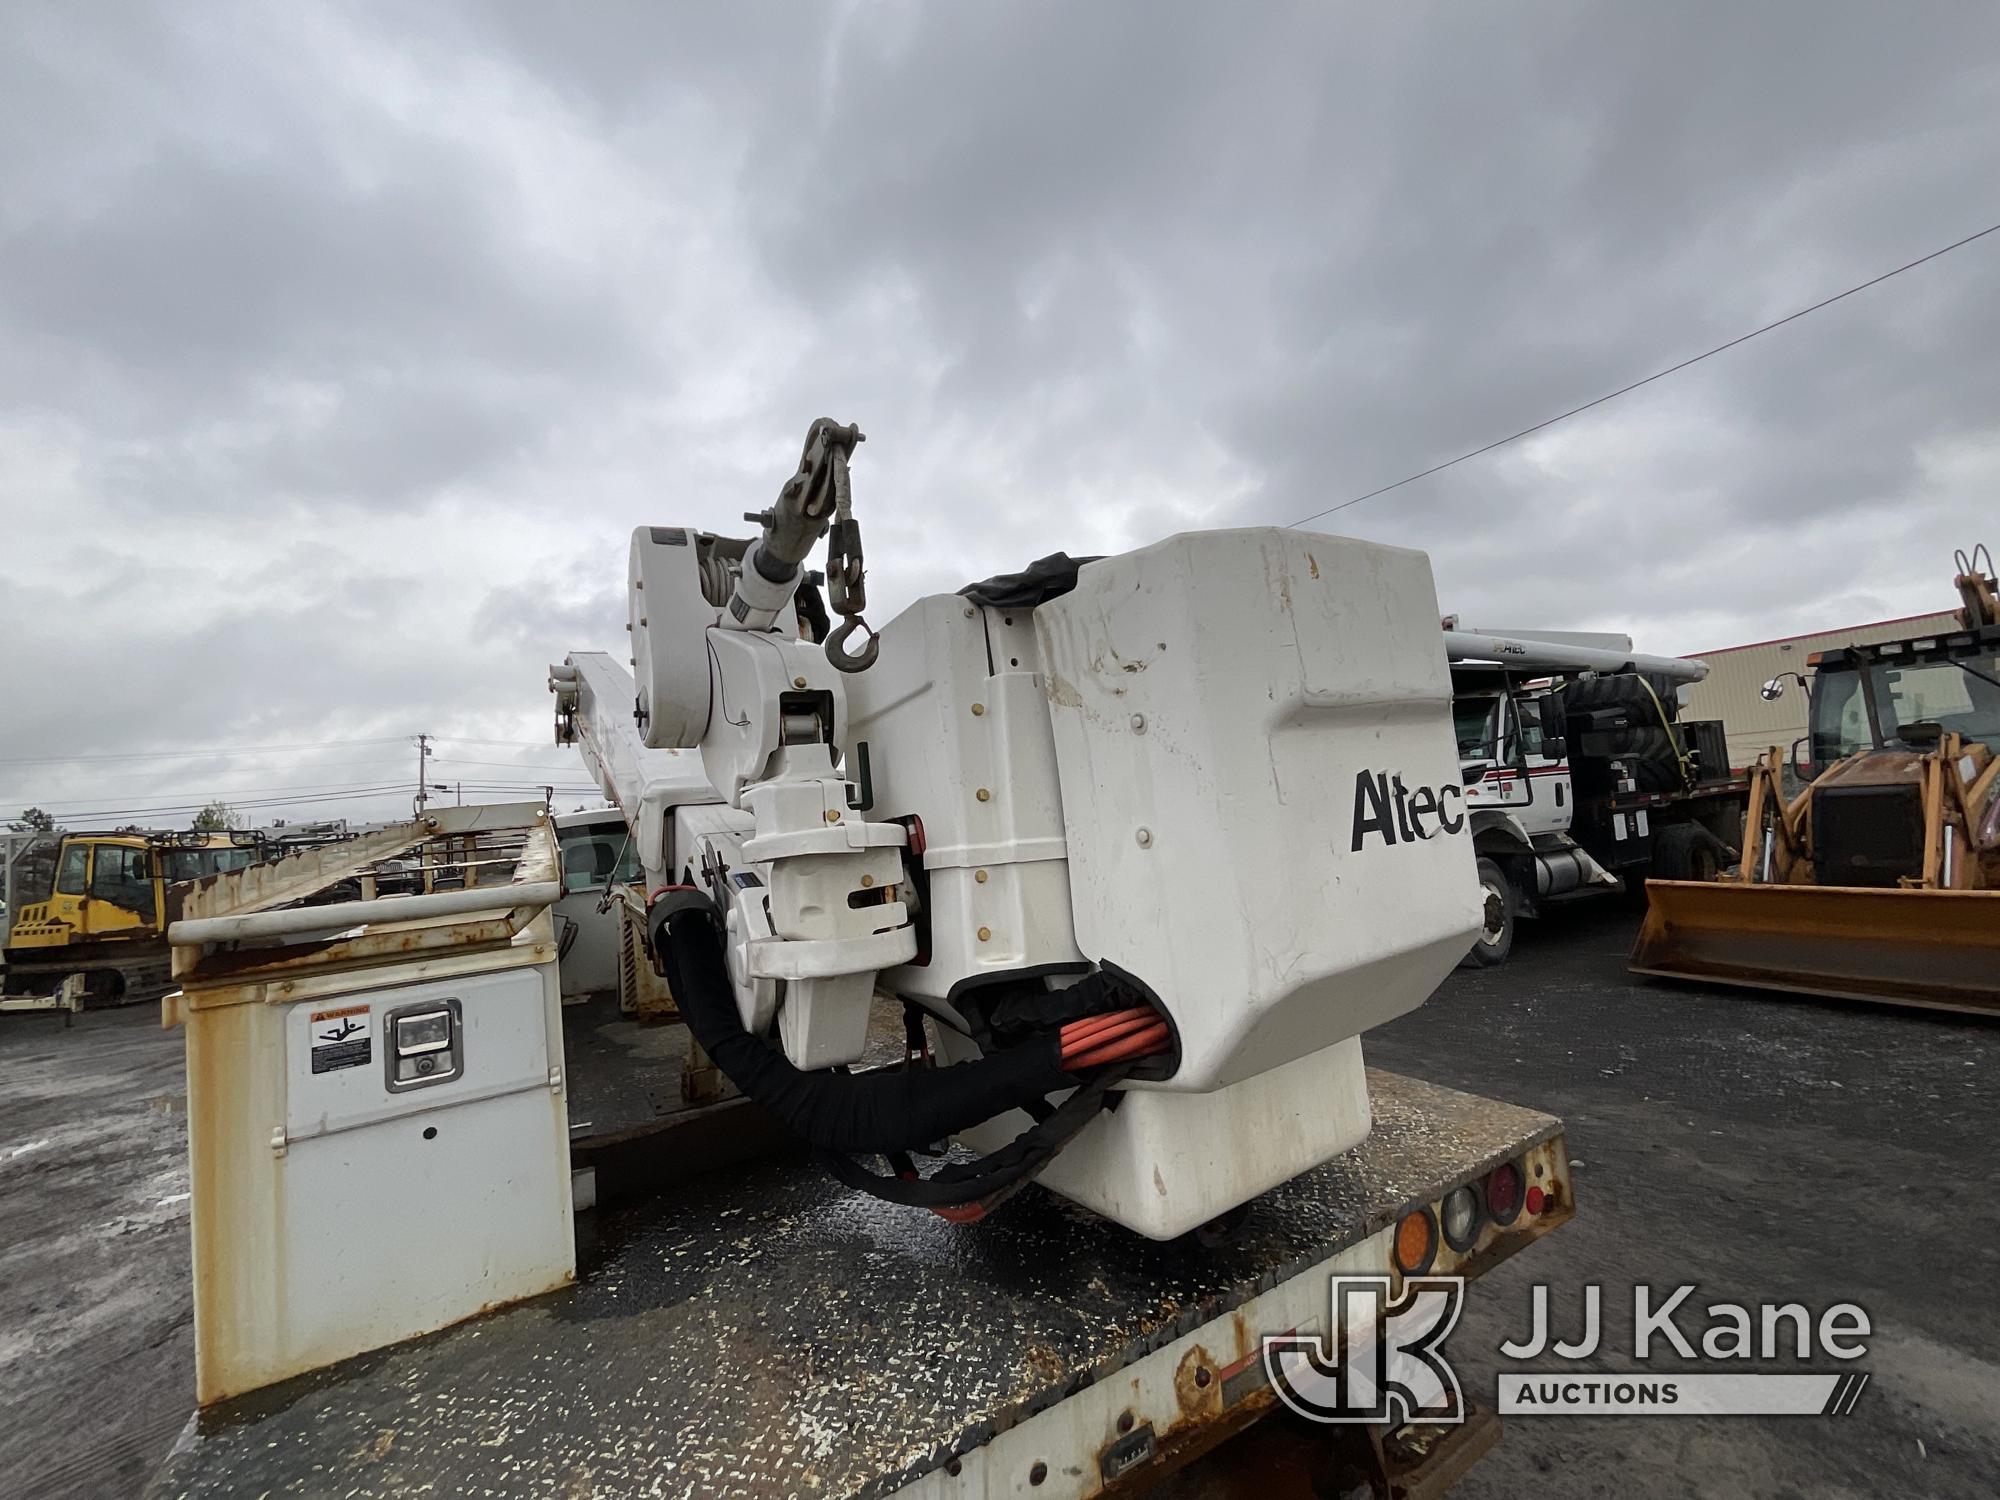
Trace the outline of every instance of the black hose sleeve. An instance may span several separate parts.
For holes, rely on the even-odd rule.
[[[984,1048],[1000,1049],[1025,1036],[1060,1030],[1065,1024],[1094,1015],[1151,1003],[1151,994],[1114,971],[1100,970],[1063,987],[1048,990],[1027,987],[999,992],[989,1000],[977,993],[961,1008],[973,1024],[975,1037]]]
[[[820,1151],[821,1162],[843,1183],[889,1201],[907,1206],[937,1209],[982,1202],[988,1208],[1035,1175],[1110,1102],[1109,1089],[1127,1075],[1128,1068],[1099,1069],[1097,1076],[1074,1090],[1059,1106],[1004,1147],[974,1160],[950,1162],[928,1178],[912,1179],[875,1173],[850,1157],[831,1151]]]
[[[654,915],[655,951],[663,956],[671,989],[693,1037],[738,1089],[815,1147],[842,1152],[879,1153],[923,1148],[1046,1094],[1075,1087],[1077,1081],[1059,1067],[1059,1037],[1053,1034],[955,1066],[858,1075],[800,1071],[776,1047],[746,1032],[741,1023],[723,956],[714,906],[680,905]]]

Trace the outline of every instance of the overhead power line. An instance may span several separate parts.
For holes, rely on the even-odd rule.
[[[372,789],[262,799],[247,799],[228,802],[231,809],[239,811],[272,811],[288,807],[330,804],[352,800],[361,801],[390,796],[409,796],[409,787],[405,784]],[[74,825],[81,820],[118,817],[137,819],[199,813],[217,798],[201,802],[167,805],[121,806],[60,809],[45,809],[60,823]]]
[[[129,800],[204,795],[210,800],[230,801],[280,793],[292,794],[333,793],[368,790],[386,784],[379,778],[371,781],[340,783],[289,783],[257,787],[204,786],[200,792],[181,786],[145,786],[134,789],[128,784],[91,783],[84,792],[36,795],[8,794],[1,805],[35,805],[58,810],[63,806],[120,797]]]
[[[224,757],[287,751],[300,752],[317,751],[336,746],[391,744],[414,740],[410,735],[344,740],[326,740],[311,744],[244,746],[221,746],[97,754],[70,754],[53,756],[0,758],[0,764],[60,764],[79,762],[147,760],[187,757]]]
[[[520,771],[556,771],[573,773],[579,769],[579,762],[575,761],[560,765],[540,763],[502,762],[463,759],[432,754],[429,758],[433,764],[457,765]]]
[[[496,739],[484,739],[445,735],[432,735],[432,739],[441,743],[511,746],[544,749],[550,748],[552,743],[546,738],[527,741]]]
[[[1288,523],[1291,527],[1304,525],[1440,472],[1514,442],[1664,378],[1873,287],[2000,231],[2000,222],[1990,226],[1872,278],[1568,410],[1428,468]]]
[[[255,788],[208,788],[201,792],[181,791],[180,797],[202,796],[201,807],[220,800],[233,806],[249,806],[278,793],[288,797],[365,795],[392,790],[410,791],[408,782],[373,782],[320,784],[288,784]],[[184,806],[183,802],[156,801],[176,795],[177,788],[154,788],[116,799],[100,788],[96,797],[76,793],[66,796],[9,795],[0,806],[38,807],[60,817],[70,808],[117,800],[141,802],[167,810]],[[453,788],[462,785],[469,791],[499,791],[538,790],[552,783],[549,779],[469,779],[449,781]],[[578,789],[574,783],[556,782],[558,793]]]
[[[230,809],[240,812],[274,813],[297,807],[331,808],[347,801],[365,802],[391,798],[408,800],[412,788],[405,784],[370,790],[227,802]],[[166,806],[92,808],[67,810],[48,809],[60,824],[75,828],[93,820],[122,819],[139,820],[197,814],[211,804],[205,802]],[[523,801],[539,801],[547,783],[536,783],[513,788],[484,789],[468,786],[466,791],[477,796],[496,796]],[[559,797],[602,796],[597,787],[556,787],[553,794]]]
[[[139,761],[179,758],[227,758],[279,752],[314,752],[336,747],[415,743],[415,734],[366,738],[325,740],[310,744],[223,745],[126,752],[16,757],[0,757],[0,765],[50,765],[82,762]],[[431,740],[442,743],[491,745],[548,750],[554,748],[547,739],[525,741],[476,739],[432,735]]]

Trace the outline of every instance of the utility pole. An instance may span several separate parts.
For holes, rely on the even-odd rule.
[[[419,751],[419,764],[418,787],[416,801],[416,817],[423,817],[426,809],[428,796],[427,770],[428,748],[428,734],[418,734],[417,739]]]

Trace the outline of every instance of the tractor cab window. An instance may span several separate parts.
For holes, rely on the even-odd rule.
[[[1904,665],[1877,663],[1869,669],[1884,744],[1901,743],[1901,726],[1929,722],[2000,751],[2000,688],[1944,660]],[[1855,668],[1821,672],[1816,683],[1812,713],[1812,747],[1814,762],[1823,766],[1873,746],[1860,674]],[[1969,664],[1989,677],[2000,677],[2000,654],[1990,654]]]
[[[248,847],[231,847],[218,848],[186,848],[161,850],[162,874],[170,882],[176,883],[192,881],[222,872],[244,868],[254,862],[255,851]]]
[[[56,892],[67,895],[85,895],[87,866],[89,850],[86,844],[70,844],[64,849],[59,866],[55,887]]]
[[[152,890],[148,857],[144,849],[100,843],[97,847],[90,877],[89,892],[91,897],[137,913],[149,913],[152,908]]]
[[[1815,765],[1824,767],[1869,747],[1872,743],[1859,671],[1849,669],[1831,671],[1821,669],[1813,684],[1811,750]]]
[[[1879,708],[1896,726],[1927,721],[2000,750],[2000,689],[1945,661],[1908,667],[1881,666],[1875,669]],[[1990,676],[1999,675],[1992,657],[1971,664]],[[1888,722],[1883,723],[1885,734],[1894,732]]]

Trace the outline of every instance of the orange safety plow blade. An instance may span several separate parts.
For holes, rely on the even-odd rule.
[[[2000,890],[1914,890],[1716,882],[1647,881],[1648,912],[1628,965],[1633,973],[1978,1013],[2000,1014]]]

